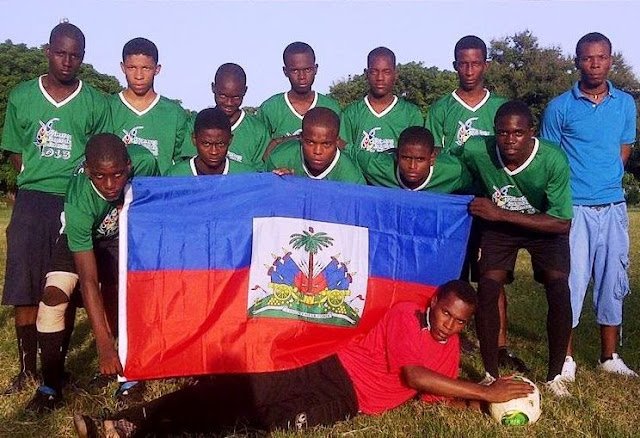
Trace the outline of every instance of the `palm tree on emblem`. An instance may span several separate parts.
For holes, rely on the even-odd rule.
[[[312,282],[314,275],[313,271],[314,261],[314,254],[316,254],[323,249],[333,245],[333,241],[334,239],[324,232],[315,233],[313,227],[309,227],[308,231],[304,231],[303,234],[295,233],[290,236],[291,239],[289,243],[295,249],[303,248],[309,255],[309,263],[307,287],[306,293],[312,293]]]

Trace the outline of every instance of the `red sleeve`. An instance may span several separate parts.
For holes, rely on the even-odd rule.
[[[421,340],[421,330],[420,318],[424,318],[424,314],[414,303],[402,303],[393,307],[387,315],[387,346],[386,344],[389,372],[400,372],[401,367],[412,365],[422,365],[424,353],[424,346]]]

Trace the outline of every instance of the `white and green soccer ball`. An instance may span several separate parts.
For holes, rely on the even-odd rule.
[[[540,399],[540,394],[539,390],[535,384],[527,378],[520,376],[515,376],[513,379],[529,383],[534,387],[534,392],[524,397],[500,403],[491,403],[489,406],[490,415],[497,423],[505,425],[523,425],[535,423],[539,419],[541,414]]]

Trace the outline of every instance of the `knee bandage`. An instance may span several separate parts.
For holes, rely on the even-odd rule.
[[[45,304],[42,300],[39,304],[36,325],[38,332],[45,333],[53,333],[62,331],[65,327],[65,313],[69,303],[69,299],[78,281],[78,277],[75,273],[61,272],[49,272],[46,277],[45,289],[48,287],[55,287],[64,293],[67,297],[66,301],[52,306]]]

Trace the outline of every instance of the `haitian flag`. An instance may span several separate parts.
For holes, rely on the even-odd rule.
[[[277,371],[301,366],[332,354],[353,337],[367,332],[393,303],[411,300],[425,305],[436,286],[459,276],[464,258],[471,221],[466,209],[471,197],[433,194],[268,174],[243,174],[205,177],[137,178],[126,192],[125,205],[120,217],[120,251],[119,352],[127,380],[220,373]]]

